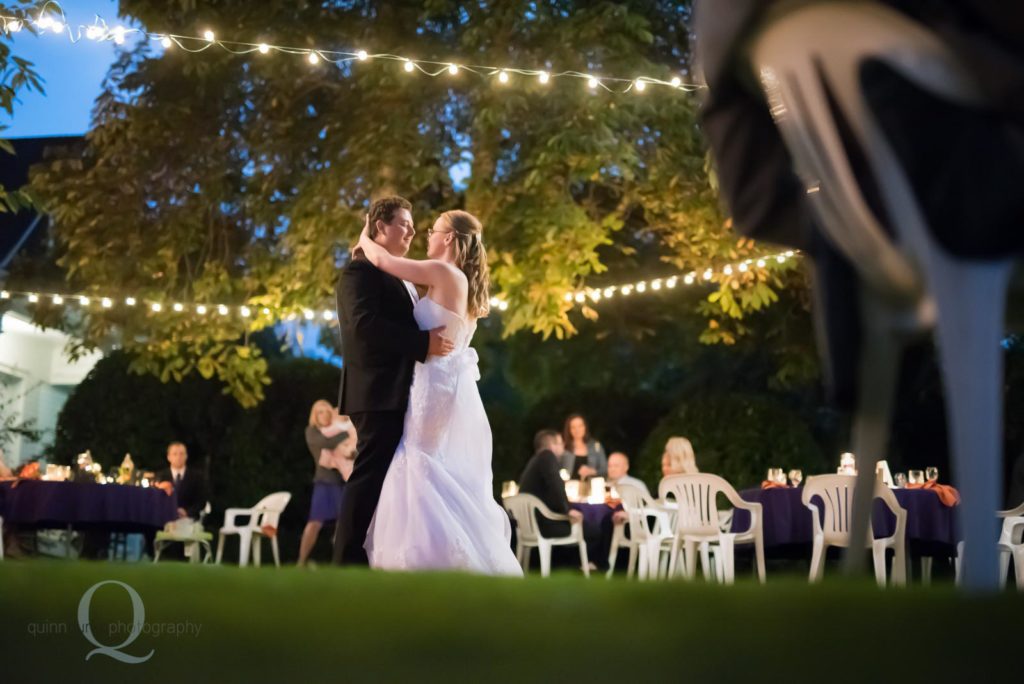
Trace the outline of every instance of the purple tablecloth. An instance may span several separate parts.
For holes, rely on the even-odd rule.
[[[950,552],[960,538],[955,507],[945,507],[934,492],[922,489],[893,489],[898,503],[907,510],[907,540],[920,551],[935,551]],[[794,544],[811,544],[813,536],[813,524],[810,511],[801,502],[802,488],[755,488],[741,491],[740,496],[745,500],[762,504],[764,520],[764,539],[766,547]],[[876,538],[892,535],[896,519],[880,501],[876,501],[873,516],[873,527]],[[733,531],[742,531],[750,526],[749,512],[735,509],[732,526]]]
[[[621,510],[621,506],[611,507],[606,504],[578,503],[571,503],[570,507],[583,513],[583,520],[584,530],[587,535],[599,534],[606,520],[610,519],[615,510]]]
[[[6,524],[38,528],[52,528],[101,529],[113,531],[140,532],[161,528],[168,522],[177,519],[176,497],[168,495],[160,489],[108,484],[104,485],[69,482],[56,482],[36,480],[24,480],[17,482],[0,482],[0,513]]]

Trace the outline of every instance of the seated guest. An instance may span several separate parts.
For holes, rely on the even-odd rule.
[[[185,445],[180,442],[172,442],[167,449],[167,459],[170,467],[160,472],[157,476],[157,482],[168,482],[172,483],[178,506],[177,511],[179,518],[186,518],[198,519],[201,512],[206,505],[207,499],[205,480],[201,471],[195,468],[187,467],[188,454]]]
[[[699,471],[696,465],[694,451],[690,441],[683,437],[671,437],[667,442],[662,458],[662,472],[665,477],[672,475],[698,473]]]
[[[560,458],[562,468],[569,471],[571,479],[585,479],[596,476],[603,477],[607,475],[607,459],[602,444],[590,436],[588,426],[584,418],[578,414],[571,414],[564,423],[563,438],[566,450]]]
[[[519,493],[530,494],[539,498],[553,513],[568,514],[573,522],[581,522],[583,517],[579,511],[571,510],[565,491],[564,483],[560,476],[560,458],[564,452],[564,445],[562,437],[556,430],[541,430],[536,435],[534,441],[535,452],[528,462],[520,478]],[[564,537],[570,533],[570,523],[562,521],[551,521],[538,516],[538,524],[541,534],[546,537]]]
[[[608,483],[613,486],[629,485],[639,489],[645,496],[650,497],[650,493],[646,484],[641,480],[632,476],[628,475],[629,467],[629,459],[623,452],[614,452],[608,458]]]

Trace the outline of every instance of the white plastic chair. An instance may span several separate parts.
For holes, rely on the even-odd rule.
[[[718,561],[723,581],[730,585],[734,580],[734,549],[736,544],[754,543],[756,572],[761,583],[765,582],[762,505],[757,503],[745,501],[724,478],[709,473],[698,473],[668,476],[659,483],[659,495],[662,500],[674,499],[678,506],[675,524],[669,574],[674,576],[680,547],[684,548],[685,576],[693,579],[696,569],[696,553],[699,546],[706,578],[709,573],[708,547],[713,541],[718,543]],[[723,531],[720,525],[720,516],[717,507],[717,496],[723,494],[733,507],[749,511],[752,523],[748,530],[738,533]]]
[[[1013,561],[1017,590],[1024,590],[1024,503],[1013,509],[998,512],[998,516],[1003,519],[1002,530],[998,541],[1000,582],[1000,587],[1005,589],[1011,557]]]
[[[3,518],[4,517],[0,516],[0,560],[4,560],[4,552],[3,531]]]
[[[665,553],[667,558],[672,549],[673,532],[670,525],[668,512],[639,488],[628,485],[618,485],[617,490],[622,501],[623,508],[629,517],[628,524],[631,537],[625,541],[630,550],[630,556],[627,577],[632,577],[634,560],[638,561],[637,577],[642,580],[667,574],[667,565],[662,572],[661,554]],[[614,554],[610,559],[610,566],[614,565]],[[653,516],[654,520],[653,528],[649,521]],[[616,532],[625,526],[617,526]]]
[[[1012,264],[1011,260],[967,260],[951,256],[932,236],[908,178],[870,110],[861,88],[860,68],[868,58],[882,61],[924,90],[961,104],[982,104],[974,79],[943,41],[901,13],[871,2],[826,2],[802,6],[774,18],[753,41],[752,57],[775,120],[808,190],[809,202],[827,236],[849,259],[862,279],[865,350],[861,363],[854,447],[861,475],[853,536],[869,539],[873,463],[885,455],[901,346],[909,335],[935,329],[949,410],[955,471],[963,499],[961,514],[969,552],[964,558],[966,585],[976,589],[994,589],[997,584],[996,557],[988,551],[995,540],[990,519],[1001,491],[1002,389],[1002,339],[1006,293]],[[896,237],[889,238],[858,185],[832,108],[841,114],[874,175]],[[849,554],[851,568],[859,555]]]
[[[571,522],[570,516],[552,512],[538,497],[528,494],[519,494],[503,499],[503,505],[517,523],[516,535],[517,541],[516,555],[525,573],[529,569],[531,549],[537,547],[540,560],[542,578],[550,576],[551,550],[553,546],[578,545],[582,572],[589,578],[589,564],[582,523],[572,523],[570,534],[564,537],[554,538],[546,538],[541,534],[535,515],[539,513],[544,519]]]
[[[822,579],[827,548],[831,546],[848,548],[852,546],[851,528],[853,495],[856,477],[845,475],[823,475],[810,477],[805,481],[801,502],[810,510],[813,520],[813,547],[809,581],[817,582]],[[892,567],[892,584],[902,586],[906,584],[907,563],[905,538],[906,520],[906,510],[902,508],[889,488],[877,483],[873,497],[881,499],[895,516],[896,522],[894,533],[888,537],[873,539],[867,545],[872,551],[876,580],[879,586],[886,586],[886,551],[891,548],[894,552]],[[819,496],[823,507],[821,511],[811,500]]]
[[[216,564],[221,564],[223,555],[224,539],[226,535],[235,534],[239,535],[240,543],[239,567],[247,567],[250,550],[255,567],[261,566],[261,541],[264,536],[269,536],[276,567],[280,567],[279,552],[276,531],[279,525],[280,515],[290,500],[292,494],[283,491],[268,495],[251,508],[229,508],[225,510],[224,524],[219,531]],[[248,517],[248,521],[244,523],[235,522],[242,517]],[[266,533],[264,528],[275,530],[270,534]]]

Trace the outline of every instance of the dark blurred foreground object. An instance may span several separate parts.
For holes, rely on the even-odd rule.
[[[874,461],[885,457],[895,384],[902,351],[908,342],[934,329],[942,361],[956,475],[962,493],[966,549],[963,561],[965,585],[980,590],[998,586],[993,518],[1001,488],[1002,354],[1005,296],[1013,258],[1024,245],[1024,194],[1016,187],[1024,176],[1024,11],[1020,4],[986,0],[970,2],[778,2],[746,0],[709,0],[698,5],[696,28],[698,56],[709,90],[701,118],[718,166],[720,185],[738,230],[748,236],[801,248],[813,259],[818,334],[832,396],[842,407],[856,410],[853,444],[861,473],[851,537],[867,541]],[[863,561],[861,552],[848,555],[848,567],[855,570]]]

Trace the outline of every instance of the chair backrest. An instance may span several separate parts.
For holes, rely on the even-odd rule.
[[[923,280],[899,243],[905,243],[908,234],[921,235],[925,221],[909,181],[866,104],[860,78],[862,64],[868,59],[879,59],[926,90],[959,101],[977,101],[977,86],[949,49],[932,33],[902,14],[876,3],[844,3],[805,5],[768,23],[754,41],[752,52],[755,71],[759,74],[773,115],[793,157],[795,168],[808,186],[809,199],[823,229],[875,291],[912,305],[922,298]],[[900,238],[890,238],[869,206],[853,170],[836,115],[837,109],[864,153]]]
[[[279,527],[279,519],[281,514],[289,502],[292,495],[288,492],[282,491],[270,494],[259,501],[253,508],[262,510],[257,516],[253,516],[250,525],[256,528],[261,528],[267,526],[275,528]]]
[[[651,536],[647,512],[652,506],[653,502],[639,487],[625,484],[615,486],[622,502],[623,508],[629,517],[630,533],[630,538],[635,541],[643,541]]]
[[[667,476],[659,483],[659,496],[664,500],[671,498],[675,500],[678,506],[675,524],[675,532],[677,536],[687,535],[712,536],[719,534],[719,514],[716,500],[719,493],[728,492],[739,498],[733,487],[722,477],[708,473],[696,473]]]
[[[815,475],[805,480],[801,501],[806,505],[817,497],[821,502],[813,502],[821,512],[820,519],[816,514],[814,521],[815,529],[820,529],[828,545],[844,547],[849,546],[852,520],[852,510],[856,480],[856,475]],[[892,491],[880,483],[876,482],[872,499],[881,499],[897,518],[896,534],[899,535],[905,523],[905,510],[901,507]]]
[[[502,502],[504,507],[510,513],[517,526],[516,533],[518,541],[535,542],[540,536],[536,518],[536,511],[546,509],[542,501],[534,495],[520,493],[516,495],[504,498]]]

